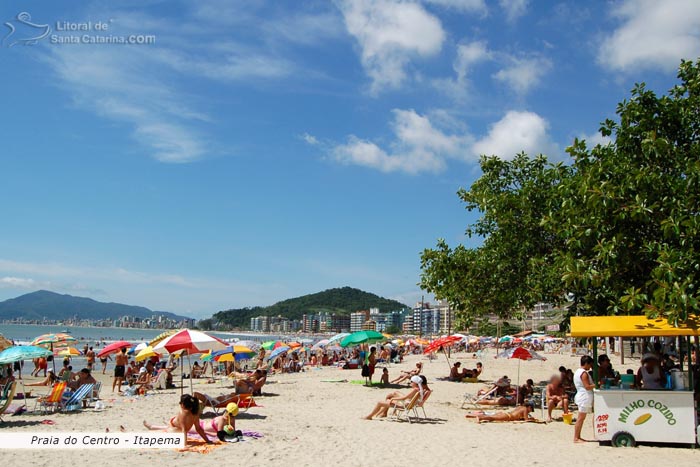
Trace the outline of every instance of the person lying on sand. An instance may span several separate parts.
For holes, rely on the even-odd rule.
[[[387,395],[385,400],[376,404],[375,408],[363,419],[370,420],[377,416],[381,418],[386,417],[390,408],[400,406],[399,401],[409,401],[418,394],[420,394],[423,401],[431,392],[431,391],[427,384],[427,379],[422,375],[421,375],[411,377],[411,389],[407,394],[402,394],[399,392],[393,392]]]
[[[519,406],[509,412],[496,412],[492,414],[488,414],[482,411],[470,412],[465,415],[466,418],[475,418],[477,423],[486,422],[511,422],[515,421],[534,422],[539,422],[539,420],[529,416],[534,410],[534,406],[532,403],[528,403],[522,406]]]
[[[210,421],[206,421],[200,420],[198,423],[200,428],[209,436],[216,437],[221,441],[225,441],[226,436],[235,436],[237,432],[235,425],[235,418],[239,410],[237,403],[228,403],[224,414],[216,417]],[[145,420],[143,425],[150,430],[160,431],[167,430],[169,426],[159,426],[148,424]],[[200,434],[194,424],[188,431],[189,434]]]
[[[187,435],[192,429],[208,444],[212,443],[209,439],[199,419],[199,401],[193,396],[189,394],[185,394],[181,396],[179,404],[180,410],[177,415],[171,418],[168,425],[162,426],[151,425],[144,420],[144,426],[150,430],[164,430],[168,432],[176,433],[180,432],[184,434],[187,444]]]
[[[392,381],[390,383],[394,384],[400,383],[409,379],[414,376],[420,375],[422,368],[422,363],[417,361],[415,369],[407,372],[405,371],[401,371],[401,375]]]

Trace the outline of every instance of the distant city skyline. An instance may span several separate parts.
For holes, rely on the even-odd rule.
[[[444,237],[449,244],[478,245],[479,240],[465,238],[465,226],[478,215],[466,213],[455,192],[478,178],[480,153],[512,158],[517,152],[546,153],[552,160],[567,161],[565,149],[577,136],[594,143],[607,141],[596,132],[637,81],[662,94],[674,84],[679,61],[700,55],[700,2],[689,0],[658,2],[650,0],[533,2],[526,0],[381,0],[229,3],[210,0],[194,2],[40,2],[21,5],[5,2],[0,7],[3,104],[0,202],[0,301],[40,289],[206,318],[218,310],[260,305],[346,285],[412,305],[421,298],[419,253]]]

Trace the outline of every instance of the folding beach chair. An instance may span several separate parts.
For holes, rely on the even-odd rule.
[[[61,411],[65,412],[69,412],[81,410],[83,407],[83,400],[86,400],[91,394],[94,388],[94,384],[90,383],[91,384],[84,384],[82,385],[66,399],[61,401]]]
[[[209,407],[218,415],[224,410],[229,403],[234,402],[238,405],[241,412],[246,412],[251,407],[259,407],[255,402],[252,394],[233,394],[225,399],[221,400],[203,393],[195,392],[195,397],[199,399],[204,408]]]
[[[62,398],[67,387],[67,382],[57,382],[53,387],[49,393],[44,396],[38,397],[36,401],[34,411],[38,408],[41,409],[41,413],[47,413],[50,411],[54,411],[59,408]]]
[[[421,418],[418,413],[418,409],[422,409],[421,410],[423,414],[423,419],[427,419],[427,417],[424,406],[426,402],[432,393],[432,391],[430,392],[424,396],[422,400],[419,399],[415,405],[413,409],[414,414],[416,418]]]
[[[466,408],[478,408],[478,402],[479,402],[488,398],[496,392],[499,387],[495,386],[483,395],[477,396],[479,395],[466,394],[462,403],[461,408],[464,409],[466,405],[472,406]]]
[[[0,401],[0,421],[2,421],[2,415],[8,408],[14,399],[15,394],[17,386],[17,381],[11,381],[4,386],[2,392],[2,398]]]
[[[408,401],[396,401],[392,415],[391,419],[394,420],[400,421],[404,419],[411,423],[411,413],[414,412],[417,419],[417,413],[415,413],[415,407],[418,402],[420,398],[420,393],[418,393]]]
[[[94,386],[93,390],[90,393],[87,399],[89,405],[97,401],[101,397],[99,397],[101,390],[102,386],[102,382],[98,381]]]

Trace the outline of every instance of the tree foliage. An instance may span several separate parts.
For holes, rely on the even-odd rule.
[[[698,281],[700,277],[700,221],[698,217],[700,189],[700,64],[683,61],[679,71],[680,83],[660,98],[643,84],[635,85],[630,99],[620,103],[617,109],[618,121],[606,120],[601,127],[601,133],[612,138],[612,142],[589,149],[583,141],[576,140],[568,150],[574,161],[572,175],[558,188],[562,208],[546,217],[545,224],[564,241],[558,261],[565,284],[576,295],[579,311],[595,314],[633,314],[664,315],[672,322],[685,320],[689,313],[698,311]]]
[[[661,98],[640,83],[633,88],[630,98],[617,106],[617,120],[606,119],[599,131],[611,141],[591,148],[578,138],[567,150],[574,162],[570,165],[549,165],[544,157],[528,159],[523,153],[510,162],[491,157],[481,158],[482,176],[467,190],[458,191],[468,210],[478,210],[483,216],[466,230],[468,235],[485,239],[479,248],[450,247],[440,239],[436,248],[425,250],[421,256],[421,287],[452,303],[467,321],[491,312],[505,318],[521,307],[528,307],[540,300],[554,302],[570,295],[574,297],[574,312],[588,314],[642,314],[665,317],[675,324],[700,310],[698,291],[700,266],[700,59],[697,63],[682,61],[678,75],[680,83]]]
[[[563,294],[563,288],[550,267],[560,240],[541,227],[542,218],[557,207],[552,198],[562,177],[568,173],[568,167],[549,164],[543,155],[532,159],[520,153],[511,162],[494,157],[482,157],[481,162],[482,175],[468,190],[460,189],[458,195],[465,204],[468,211],[477,211],[482,214],[478,221],[467,227],[467,236],[483,238],[483,243],[479,248],[468,249],[461,245],[451,249],[442,238],[434,249],[425,249],[421,256],[421,287],[446,300],[457,310],[458,325],[467,326],[477,317],[493,313],[503,319],[516,317],[520,310],[542,300],[558,302]]]

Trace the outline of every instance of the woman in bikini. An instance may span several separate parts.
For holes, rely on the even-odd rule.
[[[187,441],[187,434],[196,432],[207,444],[211,444],[204,427],[204,423],[200,422],[199,417],[199,401],[192,395],[186,394],[181,397],[179,404],[180,408],[179,413],[170,419],[169,424],[165,426],[160,426],[152,425],[144,421],[144,426],[150,430],[165,431],[177,433],[182,431]]]
[[[427,379],[422,375],[411,377],[411,389],[408,393],[404,394],[397,392],[393,392],[387,395],[385,400],[376,404],[376,405],[372,412],[363,419],[371,420],[375,417],[387,417],[389,408],[397,407],[399,401],[411,401],[416,395],[420,393],[421,399],[424,400],[428,397],[431,391],[427,384]]]
[[[499,412],[491,414],[481,411],[467,413],[465,418],[475,418],[477,423],[485,422],[511,422],[515,421],[536,422],[537,420],[529,416],[534,411],[534,407],[531,402],[518,407],[509,412]]]

